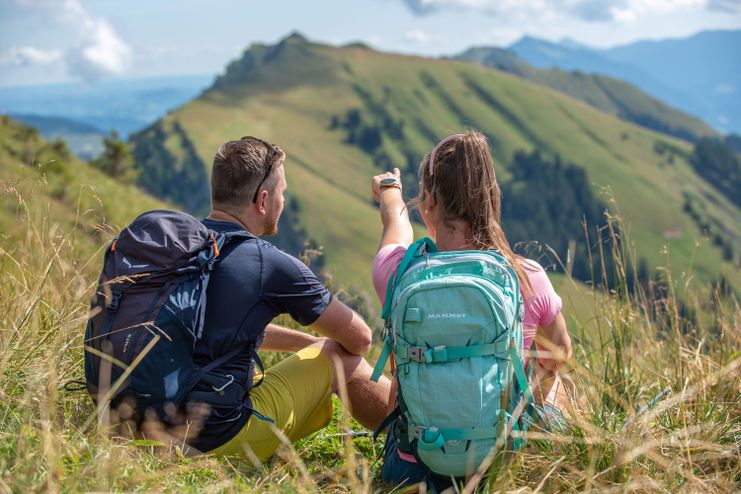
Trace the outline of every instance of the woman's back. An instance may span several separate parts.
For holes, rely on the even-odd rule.
[[[565,322],[560,313],[561,302],[542,268],[536,263],[522,258],[514,253],[501,227],[501,191],[497,182],[486,138],[478,132],[470,131],[464,134],[456,134],[441,140],[421,162],[419,172],[419,195],[415,201],[420,216],[440,252],[495,249],[514,268],[524,296],[523,349],[529,349],[534,341],[538,351],[536,376],[548,375],[557,377],[554,371],[570,357],[571,348]],[[385,300],[388,283],[415,238],[407,208],[402,195],[401,173],[399,169],[375,176],[371,184],[372,193],[379,203],[383,230],[378,252],[373,263],[372,279],[381,303]],[[412,482],[430,478],[424,466],[415,464],[415,458],[409,456],[391,434],[387,443],[382,478],[394,482],[405,481]],[[393,381],[389,412],[395,406],[397,387],[404,388],[398,376]],[[515,373],[519,370],[518,381],[526,381],[521,362],[514,366]],[[538,383],[533,383],[538,401]],[[437,348],[434,341],[430,342],[425,345]],[[455,333],[456,328],[453,322],[449,329]],[[514,354],[512,360],[522,360]],[[525,384],[519,388],[528,389]]]
[[[530,288],[523,297],[524,305],[523,336],[525,350],[530,347],[536,335],[538,326],[545,326],[551,323],[561,311],[562,305],[561,299],[555,291],[543,268],[537,262],[530,260],[525,260],[523,267],[530,283]],[[383,246],[378,252],[372,266],[372,278],[375,289],[381,303],[385,300],[387,287],[389,280],[399,265],[407,249],[404,245],[397,244]]]

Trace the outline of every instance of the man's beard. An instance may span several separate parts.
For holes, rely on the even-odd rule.
[[[278,233],[279,225],[279,216],[273,219],[271,218],[265,231],[264,236],[273,236],[277,234]]]

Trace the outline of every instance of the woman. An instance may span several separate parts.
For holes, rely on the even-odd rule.
[[[520,282],[525,307],[523,326],[524,348],[529,349],[534,340],[538,353],[533,387],[536,402],[549,411],[544,416],[558,416],[558,409],[564,410],[566,395],[556,370],[571,357],[571,343],[561,311],[561,299],[555,292],[546,274],[539,264],[515,254],[510,247],[500,226],[501,213],[499,188],[485,137],[480,132],[470,131],[464,134],[454,134],[442,140],[421,163],[419,171],[419,196],[415,201],[430,236],[441,251],[496,249],[516,270]],[[372,181],[372,193],[379,203],[383,230],[381,241],[372,269],[373,282],[381,303],[385,300],[387,283],[414,239],[406,205],[403,199],[399,169],[375,176]],[[396,450],[394,437],[389,437],[382,476],[387,481],[415,483],[424,479],[428,473],[412,457]],[[395,406],[396,380],[392,380],[389,413]]]

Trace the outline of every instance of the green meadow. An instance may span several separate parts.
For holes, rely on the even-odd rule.
[[[82,335],[87,317],[88,303],[97,278],[104,242],[141,211],[163,205],[132,186],[121,185],[65,154],[62,147],[41,141],[32,131],[4,119],[0,128],[0,189],[3,195],[0,226],[0,492],[154,491],[159,492],[408,492],[378,481],[383,437],[374,443],[366,430],[348,418],[338,400],[330,427],[294,445],[286,445],[265,465],[248,464],[233,458],[185,457],[180,445],[128,439],[97,427],[95,408],[84,392],[67,391],[64,384],[82,377]],[[718,294],[690,272],[680,279],[672,279],[673,268],[662,271],[668,291],[658,292],[650,286],[629,287],[624,268],[635,261],[635,244],[627,238],[612,258],[618,281],[612,291],[591,289],[562,274],[552,279],[563,298],[576,353],[570,370],[582,396],[565,433],[530,432],[528,446],[518,453],[506,453],[496,468],[486,472],[483,485],[490,491],[701,492],[732,492],[741,484],[741,354],[741,311],[736,301],[721,303]],[[697,325],[688,322],[679,314],[679,295],[707,315]],[[315,185],[305,167],[294,167],[294,190]],[[616,235],[628,235],[618,217],[612,219]],[[334,195],[342,187],[338,186],[325,185]],[[281,356],[265,355],[268,365]],[[712,301],[703,296],[709,291],[717,296]],[[365,268],[370,259],[357,256]],[[359,212],[366,205],[355,198]]]
[[[97,426],[96,410],[85,392],[68,390],[66,383],[83,378],[83,333],[105,246],[121,228],[145,210],[191,204],[191,213],[204,214],[203,192],[213,154],[223,140],[253,134],[277,143],[287,151],[288,194],[299,206],[288,213],[306,235],[322,248],[330,289],[365,299],[372,327],[379,327],[378,307],[370,285],[370,266],[380,235],[379,215],[370,197],[370,177],[393,164],[402,168],[409,198],[413,195],[417,164],[440,137],[473,126],[489,137],[499,178],[507,184],[515,152],[536,150],[585,169],[594,191],[608,207],[603,224],[607,237],[605,263],[591,280],[575,280],[565,271],[550,276],[562,299],[575,350],[569,371],[581,393],[564,433],[530,432],[524,450],[504,453],[481,480],[489,492],[734,492],[741,486],[741,314],[738,300],[741,272],[686,211],[687,195],[738,244],[741,234],[741,211],[696,173],[690,163],[692,143],[634,125],[562,93],[511,74],[455,60],[435,60],[376,52],[359,45],[332,48],[291,36],[276,46],[253,46],[205,93],[132,138],[135,149],[149,149],[152,154],[138,186],[116,181],[71,156],[62,143],[43,141],[33,129],[0,118],[0,492],[136,491],[141,492],[408,492],[378,480],[385,437],[375,440],[345,413],[338,399],[330,427],[293,445],[286,444],[266,464],[256,465],[233,458],[186,457],[181,445],[124,438]],[[185,192],[156,198],[146,192],[167,177],[190,177]],[[631,278],[641,260],[649,264],[650,280]],[[615,280],[609,288],[600,283],[609,270]],[[264,354],[268,366],[282,356]],[[589,254],[600,260],[600,250],[592,245]],[[567,264],[565,251],[553,262]],[[592,238],[595,224],[585,226]]]

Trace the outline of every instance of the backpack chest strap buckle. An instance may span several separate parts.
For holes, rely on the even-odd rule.
[[[428,349],[424,347],[407,347],[407,354],[406,356],[407,360],[420,363],[424,363],[427,362],[426,357],[426,352]]]
[[[406,355],[401,350],[398,354],[407,361],[426,364],[437,363],[443,363],[461,359],[482,357],[492,355],[502,359],[509,359],[510,355],[507,338],[503,338],[492,343],[462,347],[448,347],[444,345],[440,345],[432,348],[424,347],[405,347]],[[505,332],[504,337],[508,336]]]
[[[107,310],[112,313],[117,311],[122,297],[122,292],[118,289],[112,289],[110,296],[110,301],[106,305]]]
[[[433,348],[421,347],[407,347],[407,353],[406,358],[407,360],[419,363],[423,363],[446,362],[450,360],[448,353],[448,347],[441,345]]]

